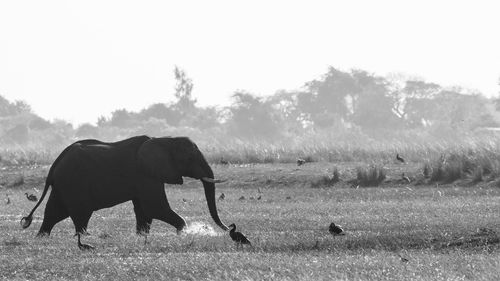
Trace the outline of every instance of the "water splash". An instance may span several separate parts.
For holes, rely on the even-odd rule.
[[[192,223],[191,223],[184,229],[185,233],[195,235],[212,236],[216,236],[221,235],[215,231],[211,226],[206,224],[202,222],[194,222]]]

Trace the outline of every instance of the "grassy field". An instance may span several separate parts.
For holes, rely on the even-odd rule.
[[[334,163],[317,162],[299,166],[292,164],[275,164],[213,165],[216,175],[229,181],[218,185],[217,194],[225,193],[226,198],[218,203],[220,217],[227,224],[236,223],[239,228],[253,242],[254,248],[237,249],[229,237],[214,225],[209,215],[201,184],[187,179],[184,186],[167,186],[166,193],[172,208],[187,220],[188,228],[185,234],[177,236],[174,228],[162,222],[154,221],[148,245],[143,244],[144,238],[135,234],[135,221],[131,204],[127,203],[94,213],[89,225],[90,235],[82,240],[97,247],[95,251],[83,252],[78,249],[72,223],[69,219],[58,224],[49,238],[35,238],[43,216],[44,203],[37,211],[31,227],[25,230],[21,229],[19,221],[35,205],[23,196],[26,191],[40,195],[48,166],[36,166],[22,169],[11,167],[1,170],[0,233],[0,278],[7,280],[43,279],[52,280],[135,280],[139,279],[162,280],[381,280],[500,280],[500,190],[493,181],[485,181],[472,185],[469,179],[446,184],[418,180],[423,165],[388,163],[384,165],[387,175],[380,187],[359,187],[356,183],[356,169],[364,163]],[[342,225],[347,235],[334,237],[327,232],[330,221]],[[337,168],[341,181],[334,184],[328,180]],[[412,178],[411,184],[400,180],[403,172]],[[10,198],[11,204],[5,204],[6,195]]]

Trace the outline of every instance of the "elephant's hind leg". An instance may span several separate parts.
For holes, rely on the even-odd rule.
[[[135,216],[136,214],[136,233],[145,237],[145,241],[144,244],[147,244],[147,235],[149,234],[151,223],[152,225],[152,218],[146,216],[142,207],[139,200],[135,199],[131,201],[133,201]]]
[[[85,250],[94,249],[94,247],[90,245],[81,243],[81,235],[86,234],[87,234],[87,229],[88,223],[92,214],[92,211],[88,211],[86,212],[79,212],[74,214],[70,214],[70,216],[73,221],[75,228],[76,235],[78,238],[78,246],[81,250]]]
[[[52,190],[45,208],[44,217],[42,224],[39,231],[37,235],[39,237],[43,236],[50,235],[52,229],[54,225],[68,217],[69,213],[65,206],[60,198],[60,196],[56,190],[52,189]]]

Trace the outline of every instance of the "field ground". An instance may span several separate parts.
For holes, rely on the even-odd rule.
[[[189,224],[185,234],[177,236],[174,228],[162,222],[154,221],[148,244],[144,245],[144,238],[135,234],[135,221],[131,204],[127,203],[95,212],[89,224],[90,236],[83,237],[83,241],[97,247],[95,251],[83,252],[78,249],[72,223],[69,219],[57,224],[49,238],[34,238],[43,217],[44,203],[37,211],[30,229],[22,230],[19,223],[21,217],[27,215],[34,204],[23,197],[26,191],[40,196],[48,166],[0,169],[0,217],[0,278],[7,280],[25,279],[106,280],[110,279],[127,280],[147,279],[156,280],[221,280],[420,280],[500,280],[500,189],[490,182],[473,185],[466,181],[449,184],[404,183],[400,176],[402,172],[411,177],[418,178],[420,165],[387,164],[388,178],[380,187],[359,187],[348,180],[355,178],[357,164],[309,163],[300,167],[290,164],[246,165],[213,165],[216,175],[229,181],[218,185],[217,194],[225,193],[226,198],[218,202],[219,215],[226,224],[236,223],[252,242],[253,248],[237,249],[228,236],[214,225],[209,215],[201,183],[187,179],[184,186],[167,186],[166,191],[170,204]],[[339,170],[341,181],[331,186],[318,184],[331,175],[334,165]],[[344,226],[346,235],[334,237],[327,232],[330,221]],[[11,204],[4,203],[8,195]]]

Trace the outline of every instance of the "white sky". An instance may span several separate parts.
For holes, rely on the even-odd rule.
[[[382,76],[392,72],[405,72],[445,86],[458,85],[479,90],[489,97],[500,93],[500,2],[496,1],[281,1],[110,1],[16,1],[0,0],[0,94],[10,100],[22,99],[28,102],[36,113],[47,119],[61,118],[77,124],[84,122],[95,123],[99,115],[109,116],[110,111],[122,108],[137,111],[155,102],[167,102],[173,100],[174,64],[183,68],[194,81],[193,94],[201,105],[227,105],[234,90],[244,89],[259,95],[270,95],[281,89],[298,89],[307,81],[317,78],[326,71],[329,65],[345,70],[360,68]]]

